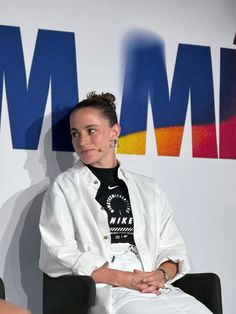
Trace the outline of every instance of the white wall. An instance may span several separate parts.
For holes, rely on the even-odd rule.
[[[80,98],[84,97],[89,90],[109,91],[117,95],[118,112],[122,94],[124,65],[122,45],[128,31],[136,29],[150,31],[162,37],[165,42],[168,76],[171,83],[178,44],[181,43],[211,46],[213,67],[215,104],[217,127],[217,135],[219,135],[219,87],[220,47],[235,49],[233,43],[236,27],[236,2],[232,0],[188,1],[184,0],[174,1],[149,0],[141,1],[128,0],[114,1],[103,0],[97,1],[58,1],[0,0],[0,24],[20,27],[27,73],[29,74],[38,29],[43,29],[73,32],[75,34]],[[221,277],[222,286],[224,313],[233,314],[235,305],[234,301],[236,290],[234,282],[234,274],[236,254],[234,239],[236,238],[235,223],[236,216],[235,181],[236,159],[218,159],[192,158],[190,113],[188,112],[180,157],[157,157],[151,115],[149,113],[146,155],[119,155],[119,159],[130,169],[153,176],[157,178],[175,210],[176,219],[186,241],[193,272],[215,272]],[[46,114],[38,150],[17,150],[12,148],[5,90],[3,91],[0,144],[1,185],[0,202],[0,250],[1,254],[0,275],[5,280],[7,298],[20,305],[29,307],[34,314],[41,314],[42,276],[38,268],[40,234],[37,228],[43,194],[48,184],[57,174],[71,165],[73,158],[72,153],[51,151],[50,124],[51,99],[48,95]]]

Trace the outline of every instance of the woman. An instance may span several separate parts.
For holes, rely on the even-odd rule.
[[[41,269],[50,276],[55,277],[67,274],[90,275],[97,284],[97,305],[92,309],[92,313],[114,313],[118,314],[135,313],[177,313],[206,314],[210,312],[206,307],[192,297],[173,287],[171,283],[185,274],[189,269],[184,242],[173,220],[173,213],[164,195],[154,179],[127,171],[116,159],[116,148],[120,130],[115,110],[115,97],[109,93],[98,95],[92,93],[74,108],[70,116],[70,126],[73,146],[80,159],[74,166],[58,176],[45,195],[40,222],[40,227],[42,238],[40,265]]]

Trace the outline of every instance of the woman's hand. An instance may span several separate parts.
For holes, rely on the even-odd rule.
[[[134,270],[133,272],[129,271],[123,271],[109,268],[105,267],[101,267],[93,272],[91,275],[96,283],[104,283],[119,287],[122,287],[138,291],[145,293],[154,293],[159,294],[158,289],[164,286],[164,282],[163,273],[160,271],[155,271],[147,272],[139,270]]]
[[[163,273],[159,270],[155,270],[151,272],[145,272],[138,270],[134,270],[134,274],[138,275],[143,277],[140,287],[140,292],[145,293],[151,293],[160,294],[159,288],[164,288],[164,284],[165,284]]]
[[[123,287],[134,290],[139,291],[143,293],[151,293],[160,294],[160,293],[159,289],[164,287],[164,277],[162,272],[157,270],[150,272],[146,272],[139,270],[135,270],[132,272],[121,272],[118,274],[117,281],[117,285],[121,287]]]
[[[122,287],[142,292],[143,293],[150,293],[161,294],[159,289],[164,288],[165,279],[164,281],[164,275],[162,271],[157,269],[149,272],[141,271],[142,270],[124,271],[115,269],[111,269],[104,266],[94,271],[91,275],[96,283],[105,283],[114,286]],[[178,264],[171,261],[166,261],[160,265],[168,274],[169,278],[171,279],[177,274]]]

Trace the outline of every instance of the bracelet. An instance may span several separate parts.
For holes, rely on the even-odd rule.
[[[167,273],[164,269],[160,268],[156,269],[160,271],[163,273],[164,277],[164,282],[167,283],[165,282],[169,281],[169,277]]]

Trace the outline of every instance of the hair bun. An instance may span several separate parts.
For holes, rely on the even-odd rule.
[[[105,102],[107,105],[112,106],[112,107],[115,111],[116,109],[115,101],[116,99],[114,95],[110,93],[106,93],[96,94],[96,92],[94,91],[91,92],[87,94],[87,99],[101,101]]]
[[[96,109],[101,111],[101,112],[104,116],[109,122],[110,126],[112,126],[118,123],[118,119],[117,118],[115,101],[116,99],[114,95],[110,93],[104,93],[98,94],[97,95],[95,91],[93,91],[87,94],[87,98],[81,101],[75,106],[71,112],[72,115],[74,112],[83,108],[91,108]]]
[[[112,106],[115,111],[116,109],[115,100],[116,100],[115,96],[113,94],[109,93],[102,93],[101,96],[102,100],[106,102],[108,104]]]

